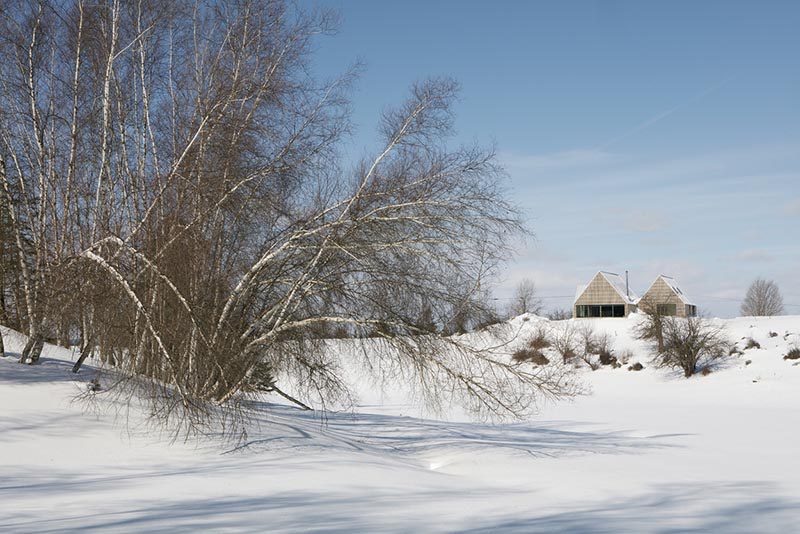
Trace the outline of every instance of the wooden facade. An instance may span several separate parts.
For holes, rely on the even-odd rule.
[[[637,309],[636,302],[639,298],[626,287],[625,281],[616,273],[601,272],[597,273],[587,285],[578,289],[573,307],[573,318],[608,317],[625,317]]]
[[[643,311],[649,311],[656,308],[661,315],[672,315],[680,317],[687,317],[696,316],[697,311],[695,305],[682,291],[674,279],[662,275],[658,277],[647,291],[641,298],[640,305]]]

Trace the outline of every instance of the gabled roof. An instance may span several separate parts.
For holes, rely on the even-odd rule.
[[[573,302],[576,302],[580,297],[586,289],[588,286],[588,284],[579,284],[576,289],[575,297]]]
[[[601,275],[614,289],[626,303],[632,305],[637,303],[639,299],[638,295],[633,291],[628,288],[627,293],[625,280],[618,274],[604,271],[599,271],[592,279],[592,281]],[[576,293],[575,300],[576,302],[584,292],[588,288],[589,284],[578,286]]]
[[[658,280],[663,280],[667,285],[679,298],[684,304],[690,305],[694,305],[694,302],[686,295],[683,292],[677,284],[677,281],[673,278],[663,275],[659,275],[650,287],[645,293],[646,295]]]

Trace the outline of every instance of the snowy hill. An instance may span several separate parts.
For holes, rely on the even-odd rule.
[[[739,318],[720,322],[743,352],[715,368],[711,374],[684,379],[679,373],[650,366],[645,345],[630,334],[634,318],[592,320],[597,331],[607,332],[617,355],[627,351],[646,368],[638,373],[621,368],[577,369],[589,393],[570,402],[545,405],[537,418],[525,423],[494,425],[467,422],[454,408],[450,422],[418,417],[427,413],[411,404],[400,385],[384,393],[364,381],[356,412],[329,413],[324,423],[317,414],[277,403],[278,398],[265,398],[260,425],[238,449],[215,439],[172,444],[142,424],[135,410],[118,419],[101,393],[93,403],[74,402],[94,373],[89,366],[76,376],[68,372],[76,353],[47,345],[40,366],[20,366],[15,359],[26,338],[3,328],[7,357],[0,360],[0,530],[19,532],[90,530],[373,531],[649,532],[654,531],[788,532],[800,524],[800,469],[796,468],[800,435],[800,366],[782,357],[800,341],[800,316],[770,318]],[[547,320],[521,316],[510,323],[521,344]],[[751,337],[761,348],[743,349]]]

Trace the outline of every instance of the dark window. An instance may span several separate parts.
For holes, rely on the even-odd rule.
[[[690,317],[692,317],[696,316],[696,306],[694,305],[686,305],[686,315]]]
[[[657,304],[657,314],[662,315],[675,316],[677,313],[677,308],[675,304]]]
[[[581,318],[617,317],[625,317],[625,305],[577,305],[575,312],[576,317]]]

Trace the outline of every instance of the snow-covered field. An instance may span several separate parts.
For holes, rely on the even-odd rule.
[[[379,395],[366,385],[357,413],[329,413],[324,423],[317,415],[280,404],[266,404],[262,425],[240,449],[216,440],[173,444],[131,420],[115,419],[99,402],[97,411],[73,400],[92,375],[90,368],[72,376],[69,351],[47,346],[40,366],[21,366],[15,361],[25,339],[4,329],[8,357],[0,360],[0,531],[44,532],[68,530],[137,531],[379,531],[644,532],[704,531],[725,532],[791,532],[800,528],[800,366],[782,358],[790,346],[800,343],[800,315],[771,318],[742,318],[723,321],[732,340],[752,336],[763,348],[747,350],[708,375],[686,379],[674,372],[652,369],[642,344],[630,337],[631,318],[595,320],[596,327],[613,335],[615,350],[629,349],[646,368],[639,372],[608,368],[579,372],[592,392],[573,401],[544,406],[540,415],[529,422],[504,426],[417,418],[420,411],[396,398]],[[519,325],[534,329],[535,319]]]

